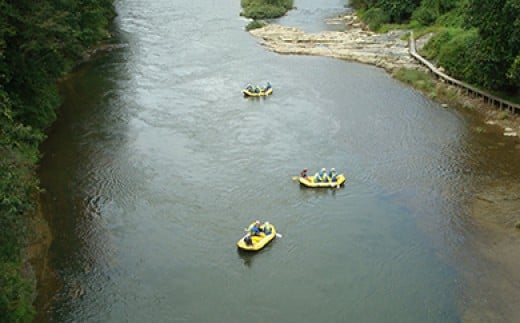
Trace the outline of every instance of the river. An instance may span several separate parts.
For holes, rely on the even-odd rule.
[[[463,319],[467,295],[461,273],[475,270],[483,263],[463,261],[474,225],[468,220],[471,196],[483,178],[483,135],[472,130],[472,120],[458,111],[444,108],[375,67],[322,57],[284,56],[270,52],[243,29],[248,22],[239,16],[240,1],[118,0],[117,5],[116,34],[123,47],[80,67],[60,88],[65,100],[58,119],[42,148],[44,156],[40,169],[43,209],[55,237],[49,254],[56,281],[46,286],[38,303],[39,321],[72,322],[458,322]],[[322,20],[344,12],[344,0],[301,1],[294,2],[298,8],[276,22],[315,31],[328,28]],[[283,236],[257,254],[238,253],[236,243],[245,228],[254,219],[271,221]],[[322,167],[334,167],[348,176],[342,189],[305,190],[291,179],[305,166],[313,172]],[[243,98],[240,91],[245,84],[272,82],[274,95],[259,100]]]

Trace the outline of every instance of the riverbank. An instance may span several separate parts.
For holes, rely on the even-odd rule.
[[[366,29],[354,15],[349,14],[335,19],[330,19],[330,23],[345,25],[345,31],[327,31],[315,33],[307,33],[297,28],[275,25],[269,25],[249,32],[262,40],[262,44],[278,54],[324,56],[378,66],[394,76],[402,70],[416,70],[429,76],[426,85],[418,86],[412,82],[408,82],[433,100],[441,103],[443,107],[460,111],[464,114],[470,114],[472,121],[472,131],[494,138],[504,138],[490,140],[489,150],[500,150],[505,157],[501,157],[501,163],[507,166],[505,171],[502,165],[485,171],[488,176],[478,187],[469,202],[469,226],[475,228],[472,234],[464,238],[468,241],[465,245],[469,252],[462,251],[458,260],[476,271],[469,270],[460,274],[464,287],[461,298],[461,318],[463,322],[511,322],[520,315],[520,309],[516,306],[520,301],[520,262],[517,256],[520,252],[520,213],[520,201],[518,179],[520,175],[520,167],[517,162],[520,158],[520,116],[501,110],[477,97],[468,96],[458,88],[437,80],[425,67],[420,64],[410,55],[407,38],[408,30],[395,30],[379,35]],[[416,46],[419,50],[429,40],[429,34],[417,40]]]
[[[369,31],[359,20],[355,14],[347,14],[340,17],[328,20],[327,23],[338,25],[344,23],[345,31],[326,31],[315,33],[307,33],[298,28],[276,25],[268,25],[262,28],[254,29],[249,32],[253,35],[262,39],[262,44],[278,54],[295,55],[309,55],[330,57],[373,65],[384,69],[391,74],[401,69],[410,69],[428,73],[427,69],[410,55],[408,40],[409,30],[393,30],[383,34],[379,34]],[[489,125],[496,125],[502,128],[505,136],[520,136],[520,116],[499,110],[495,107],[480,100],[463,94],[458,89],[436,80],[432,77],[436,82],[438,87],[444,87],[450,91],[455,92],[456,96],[450,96],[450,102],[444,102],[442,98],[436,97],[435,99],[447,107],[456,105],[477,111],[483,118],[483,122]],[[428,41],[431,35],[426,35],[416,40],[416,46],[418,50]]]

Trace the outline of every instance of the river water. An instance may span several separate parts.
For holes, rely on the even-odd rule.
[[[468,201],[482,174],[481,146],[464,115],[440,106],[388,76],[382,69],[323,57],[283,56],[270,52],[243,29],[248,22],[239,16],[240,1],[117,0],[116,33],[123,47],[79,68],[61,87],[65,100],[59,118],[43,147],[44,156],[40,170],[44,211],[55,235],[49,258],[56,275],[55,282],[46,286],[39,301],[40,321],[69,322],[297,322],[459,322],[464,305],[464,285],[459,277],[467,264],[459,261],[472,225],[467,223]],[[328,28],[322,21],[344,11],[344,0],[302,1],[294,2],[298,9],[276,22],[313,31]],[[245,227],[254,219],[271,221],[283,236],[255,255],[238,252],[235,244]],[[345,188],[316,190],[302,188],[292,179],[304,166],[315,172],[322,167],[334,167],[348,176]],[[240,91],[245,84],[271,81],[275,94],[261,100],[243,98]]]

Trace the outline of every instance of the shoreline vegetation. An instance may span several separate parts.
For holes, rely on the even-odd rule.
[[[253,20],[246,26],[246,30],[250,30],[263,27],[268,23],[263,19],[269,19],[278,18],[284,16],[289,10],[294,9],[293,0],[241,0],[241,6],[243,10],[240,15]]]
[[[478,111],[487,124],[501,126],[506,136],[518,136],[520,132],[520,118],[517,114],[501,111],[477,98],[465,94],[459,89],[439,81],[410,55],[408,47],[408,35],[412,30],[417,36],[416,41],[419,54],[451,76],[514,103],[520,103],[520,31],[514,28],[515,23],[520,23],[520,8],[511,0],[500,1],[492,0],[486,2],[486,7],[500,7],[490,15],[481,10],[481,3],[476,0],[437,0],[401,2],[397,4],[387,1],[350,0],[346,15],[328,19],[327,24],[344,24],[345,30],[341,32],[324,32],[308,34],[299,29],[269,24],[262,19],[273,18],[265,7],[275,5],[279,7],[279,17],[295,7],[281,0],[242,0],[243,15],[254,20],[245,27],[251,34],[263,39],[263,44],[277,53],[326,56],[369,64],[384,68],[395,78],[419,90],[429,97],[447,106]],[[502,39],[489,31],[497,26],[496,18],[500,18]],[[501,51],[481,48],[500,45]],[[509,43],[503,39],[513,38]]]
[[[441,81],[411,56],[408,47],[409,30],[415,31],[417,52],[436,66],[446,67],[445,73],[508,101],[520,104],[520,29],[512,30],[511,26],[520,24],[520,7],[510,0],[500,1],[491,0],[481,3],[477,0],[418,1],[425,5],[407,13],[409,21],[404,24],[390,24],[403,20],[394,13],[367,5],[387,2],[381,1],[350,0],[351,6],[359,5],[359,10],[329,19],[326,23],[346,25],[343,32],[306,33],[299,29],[265,23],[255,28],[245,28],[254,36],[260,38],[262,44],[277,53],[291,55],[307,55],[326,56],[373,65],[383,68],[396,79],[409,85],[446,108],[453,108],[481,123],[472,129],[475,133],[503,134],[505,141],[499,140],[487,148],[492,150],[509,142],[512,148],[507,149],[512,162],[507,171],[495,172],[480,184],[470,202],[470,221],[478,226],[476,235],[467,237],[472,246],[468,259],[461,260],[471,267],[475,258],[484,264],[479,270],[478,279],[472,271],[460,273],[466,289],[461,293],[473,296],[464,300],[465,304],[461,311],[462,321],[508,322],[520,316],[520,310],[516,305],[520,299],[520,290],[514,287],[520,285],[520,260],[517,256],[520,251],[520,216],[517,211],[520,207],[518,176],[520,169],[514,161],[520,150],[520,115],[500,109],[480,98],[471,96],[456,87]],[[493,50],[502,40],[515,39],[507,44],[511,46],[509,56],[502,60],[499,56],[507,53]],[[470,30],[463,30],[464,10],[469,9],[474,24]],[[491,39],[484,37],[499,23],[509,24]],[[501,63],[500,68],[488,64],[493,61]],[[480,33],[475,26],[482,28],[483,39],[479,38]],[[481,78],[481,82],[475,85],[475,78]],[[506,73],[503,68],[509,64],[510,68]],[[483,52],[477,46],[487,46]],[[466,68],[468,78],[462,77]],[[480,58],[488,61],[481,64]],[[493,14],[487,15],[493,7]]]
[[[17,3],[0,0],[1,14],[4,19],[0,25],[0,152],[0,193],[3,197],[0,201],[0,313],[4,322],[31,322],[36,315],[33,303],[36,296],[36,286],[45,275],[48,248],[52,239],[52,234],[40,210],[39,201],[40,188],[36,171],[40,156],[39,146],[45,138],[45,132],[56,119],[60,101],[55,82],[63,78],[76,66],[88,58],[85,53],[95,53],[96,44],[110,39],[110,26],[116,14],[113,0],[94,0],[58,2],[48,0],[26,3]],[[244,11],[240,14],[254,20],[245,28],[249,30],[268,25],[262,19],[281,17],[293,8],[293,0],[240,0]],[[362,14],[372,29],[385,28],[395,17],[385,16],[383,11],[366,7],[363,0],[354,0],[349,3],[359,5]],[[419,85],[428,91],[439,86],[425,75],[416,73],[414,69],[407,69],[400,78],[415,85]],[[432,30],[459,49],[466,39],[474,40],[474,34],[466,34],[464,39],[457,38],[453,28],[442,30]],[[503,18],[513,29],[518,18],[520,8],[513,6],[516,0],[505,0]],[[506,79],[520,82],[520,58],[511,57],[514,63]],[[436,15],[421,6],[415,20],[430,20],[444,10],[452,8],[448,5],[447,9],[438,7]],[[513,122],[513,117],[498,111],[497,123]],[[473,7],[485,13],[497,11],[481,7],[477,0],[459,0],[477,4]],[[433,46],[427,50],[430,55],[442,54],[442,48]],[[444,20],[457,20],[460,15],[456,12]],[[439,99],[445,91],[441,88],[432,96]],[[436,1],[445,5],[460,1]],[[485,6],[497,6],[493,1],[486,1]],[[447,91],[447,98],[460,97]],[[481,27],[486,28],[486,21],[480,19]],[[504,32],[511,32],[510,28],[503,28]],[[500,34],[498,39],[508,39]],[[445,61],[450,62],[448,54]]]
[[[61,101],[56,83],[93,54],[100,42],[110,40],[110,27],[116,14],[112,0],[92,0],[59,2],[48,0],[32,2],[17,2],[0,0],[2,22],[0,26],[0,157],[0,245],[0,322],[31,322],[36,314],[34,303],[37,295],[36,288],[47,273],[47,254],[52,238],[51,231],[41,211],[39,197],[41,192],[37,172],[37,167],[40,157],[39,147],[46,136],[45,132],[56,119]]]
[[[335,24],[345,24],[345,31],[327,31],[315,33],[305,33],[302,29],[271,24],[248,31],[254,36],[262,39],[262,44],[278,54],[325,56],[372,65],[383,68],[395,78],[415,88],[433,100],[439,102],[445,107],[450,107],[478,112],[486,124],[500,126],[506,136],[520,136],[520,115],[499,109],[479,98],[466,95],[461,89],[443,82],[435,77],[431,72],[410,55],[408,41],[409,31],[401,29],[391,30],[381,34],[369,30],[354,13],[349,13],[343,16],[330,19],[326,23]],[[427,34],[415,40],[420,51],[433,35]]]

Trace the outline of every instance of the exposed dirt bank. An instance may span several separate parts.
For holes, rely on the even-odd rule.
[[[52,234],[49,226],[42,213],[40,201],[38,199],[37,202],[36,209],[30,220],[30,240],[26,249],[26,255],[25,268],[28,274],[33,277],[36,288],[37,294],[34,295],[34,301],[37,302],[41,299],[47,298],[50,295],[41,295],[42,291],[47,289],[41,287],[54,281],[55,278],[49,264],[49,249],[52,242]]]

